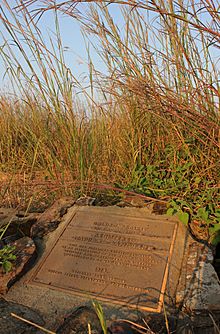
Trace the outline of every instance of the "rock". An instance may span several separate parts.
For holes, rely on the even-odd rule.
[[[175,315],[169,315],[167,312],[167,319],[165,318],[164,310],[160,313],[149,313],[145,315],[142,316],[142,319],[144,319],[144,323],[142,320],[142,326],[146,327],[146,331],[148,334],[165,333],[175,333],[177,321],[177,319]],[[167,326],[169,329],[169,331],[167,331]]]
[[[38,330],[31,325],[28,324],[11,316],[11,312],[25,319],[33,322],[43,327],[44,323],[44,322],[41,316],[33,310],[27,307],[14,303],[5,301],[3,298],[0,298],[0,333],[3,334],[27,334],[36,333],[40,334],[41,333],[43,334],[43,332]]]
[[[75,201],[70,197],[64,197],[54,202],[54,204],[50,207],[43,213],[41,214],[39,220],[38,218],[37,223],[32,226],[31,231],[31,236],[34,237],[42,237],[50,232],[54,231],[58,226],[60,223],[62,218],[67,212],[68,208],[69,208],[74,205]]]
[[[4,226],[16,216],[16,211],[17,213],[16,209],[10,208],[5,208],[1,207],[0,210],[0,228]]]
[[[212,264],[213,262],[213,255],[211,250],[205,245],[197,242],[191,239],[187,248],[188,252],[184,257],[185,261],[182,268],[182,283],[180,279],[180,284],[176,298],[176,303],[178,304],[182,303],[184,308],[192,312],[197,311],[202,311],[207,310],[213,312],[220,309],[220,289],[219,280],[217,275]]]
[[[155,333],[151,331],[151,329],[145,326],[138,326],[138,324],[132,324],[132,323],[127,321],[119,320],[120,321],[116,321],[112,322],[108,329],[111,334],[133,334],[144,333],[149,334],[153,334]]]
[[[6,243],[13,241],[20,238],[25,235],[30,235],[30,230],[32,226],[37,220],[39,216],[39,214],[35,213],[30,213],[20,212],[15,209],[9,208],[0,208],[0,228],[2,228],[8,224],[9,223],[10,223],[4,235],[4,238],[0,241],[5,241],[2,243],[3,245],[6,240]]]
[[[131,203],[123,200],[121,201],[120,201],[115,205],[121,208],[128,207],[133,207]]]
[[[192,314],[188,315],[181,312],[178,320],[177,327],[175,333],[178,334],[219,334],[219,322],[217,317],[213,315],[212,315],[208,312],[204,312]]]
[[[134,334],[138,332],[134,329],[132,329],[132,326],[125,322],[121,321],[115,321],[110,325],[109,330],[111,334]]]
[[[82,197],[81,197],[76,200],[75,205],[82,206],[88,206],[86,205],[90,206],[94,205],[96,199],[92,197],[86,196]]]
[[[161,215],[166,214],[167,210],[167,203],[165,202],[156,202],[153,204],[153,208],[152,213],[155,214]]]
[[[117,203],[117,206],[122,207],[135,207],[140,208],[145,207],[149,207],[149,200],[147,200],[139,196],[131,195],[126,195],[123,200]]]
[[[204,244],[196,241],[191,237],[189,237],[185,248],[186,249],[182,266],[182,271],[176,296],[176,303],[182,310],[186,314],[186,318],[190,319],[191,325],[193,329],[193,333],[204,334],[215,333],[220,333],[217,331],[215,332],[215,323],[218,328],[220,321],[220,286],[218,277],[212,264],[213,262],[213,255],[211,249]],[[178,324],[178,329],[177,333],[187,333],[183,326]],[[210,313],[214,320],[210,317]]]
[[[9,288],[22,274],[26,272],[31,261],[34,257],[36,248],[34,243],[32,239],[28,237],[24,237],[10,244],[11,246],[15,246],[15,249],[14,254],[16,255],[16,259],[13,263],[12,261],[13,266],[11,271],[7,273],[4,272],[2,267],[0,267],[0,294],[3,294],[7,292]]]
[[[203,242],[201,241],[206,241],[207,244],[208,242],[210,237],[209,234],[209,228],[208,224],[201,222],[200,222],[196,220],[192,220],[189,225],[189,228],[191,233],[195,238],[198,241]]]
[[[97,315],[95,311],[92,309],[88,307],[84,306],[78,308],[74,311],[66,318],[61,326],[60,325],[56,332],[58,334],[87,334],[89,333],[88,328],[88,324],[90,324],[91,328],[91,334],[100,334],[102,333],[102,329]]]

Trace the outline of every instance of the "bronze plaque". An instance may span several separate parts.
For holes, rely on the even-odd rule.
[[[82,207],[75,210],[70,220],[66,222],[53,244],[49,248],[29,283],[46,286],[51,288],[102,300],[113,303],[135,307],[148,311],[160,312],[162,305],[167,282],[169,266],[174,246],[177,227],[177,223],[164,218],[160,218],[153,216],[130,215],[127,210],[117,208],[109,210],[103,207]]]

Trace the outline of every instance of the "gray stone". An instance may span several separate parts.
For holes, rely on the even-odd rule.
[[[143,327],[138,327],[138,324],[136,327],[135,322],[132,326],[132,324],[122,320],[120,321],[121,320],[112,322],[110,326],[109,325],[109,330],[111,334],[135,334],[140,333],[140,329],[144,329],[144,333],[149,334],[154,334],[149,328],[149,330]]]
[[[178,229],[175,241],[177,246],[172,250],[172,264],[170,267],[167,279],[167,286],[164,299],[165,307],[168,317],[173,312],[180,311],[185,314],[186,319],[180,319],[177,331],[177,333],[215,333],[213,322],[209,315],[209,312],[215,312],[216,323],[218,324],[218,318],[219,298],[220,294],[219,289],[219,284],[217,276],[212,265],[213,258],[212,253],[206,245],[199,243],[192,239],[186,232],[182,224],[178,224]],[[81,305],[88,305],[91,297],[87,290],[80,294],[69,293],[69,289],[75,280],[71,281],[68,289],[62,289],[63,280],[47,281],[42,280],[40,284],[33,284],[33,278],[36,277],[36,268],[33,268],[29,273],[12,287],[6,296],[8,300],[19,302],[23,302],[28,306],[37,309],[43,314],[46,322],[47,328],[61,328],[59,318],[63,317],[69,312],[73,314],[72,309],[78,310]],[[76,207],[71,208],[65,217],[61,217],[72,204],[67,202],[62,213],[63,202],[53,208],[53,212],[49,211],[49,215],[44,215],[38,222],[38,227],[42,229],[39,236],[48,235],[38,242],[38,246],[39,261],[36,267],[41,265],[41,254],[46,258],[50,251],[58,241],[66,226],[71,220],[76,209]],[[115,305],[113,299],[111,304],[101,298],[101,302],[107,319],[117,321],[111,324],[112,332],[124,327],[116,320],[121,318],[136,321],[140,316],[138,304],[136,308],[130,309],[125,305]],[[103,209],[105,213],[112,213],[119,209],[121,217],[133,217],[132,219],[140,218],[144,222],[149,214],[149,208],[126,208],[108,207]],[[158,216],[154,215],[152,219],[156,227],[161,228],[161,221],[164,219],[175,221],[175,219],[162,216]],[[106,234],[113,233],[119,233],[122,237],[125,231],[109,231],[107,224],[105,229],[101,224],[100,227]],[[56,230],[50,233],[50,225],[48,229],[48,221],[52,223],[57,221],[59,226]],[[163,327],[162,334],[166,331],[164,325],[163,306],[158,320]],[[159,239],[152,234],[152,239],[159,240],[158,244],[162,247],[166,246],[166,238]],[[56,256],[50,264],[54,261],[61,265],[65,258]],[[149,324],[153,332],[155,331],[153,326],[156,320],[150,313],[152,320]],[[137,283],[139,278],[137,272],[133,269],[131,270]],[[147,319],[148,313],[144,309],[141,317]],[[91,226],[88,224],[84,228],[86,234]],[[77,207],[77,210],[87,210],[88,207]],[[127,274],[121,269],[121,273],[127,280]],[[76,312],[72,319],[79,319]],[[160,206],[154,209],[159,211],[163,209]],[[97,247],[104,247],[100,241]],[[97,270],[101,270],[105,267],[98,266]],[[113,264],[107,263],[107,265],[110,269]],[[145,240],[144,244],[148,244],[151,242]],[[92,270],[87,263],[88,271]],[[51,286],[51,282],[59,287]],[[91,207],[92,210],[96,210],[96,207]],[[72,233],[77,238],[77,233]],[[54,212],[57,219],[54,220]],[[76,238],[75,243],[80,242]],[[100,221],[103,215],[100,214]],[[73,250],[67,249],[68,252]],[[140,237],[137,233],[136,237]],[[68,274],[68,270],[64,271]],[[106,275],[101,273],[98,275]],[[98,230],[99,233],[103,231]]]
[[[91,332],[91,334],[101,334],[102,330],[100,322],[96,313],[94,309],[84,306],[85,307],[80,307],[75,310],[65,318],[64,322],[59,327],[56,332],[58,334],[88,334],[89,332],[88,326],[90,326]]]
[[[7,226],[7,228],[1,241],[2,243],[6,242],[10,242],[22,237],[25,235],[30,235],[30,230],[32,226],[37,220],[39,218],[39,214],[37,213],[30,213],[20,212],[15,209],[11,208],[0,208],[0,228],[5,229],[3,228]]]
[[[75,201],[73,198],[69,197],[64,197],[54,202],[54,204],[41,214],[36,224],[33,225],[31,229],[31,236],[34,237],[39,237],[41,238],[49,233],[53,231],[57,228],[61,221],[63,216],[67,213],[68,208],[69,208],[74,205]]]
[[[8,208],[0,207],[0,228],[4,226],[8,223],[13,220],[13,219],[16,215],[16,209],[10,208]]]
[[[16,255],[16,259],[12,262],[12,268],[9,272],[5,273],[3,270],[3,267],[0,267],[0,294],[2,294],[6,293],[11,285],[27,270],[30,263],[35,254],[36,247],[32,239],[28,237],[24,237],[10,244],[15,247],[14,255],[15,254]]]
[[[91,206],[95,204],[96,199],[92,197],[87,196],[83,196],[83,197],[78,198],[75,203],[75,205],[80,206]]]
[[[117,206],[122,207],[130,207],[143,208],[147,208],[149,209],[149,213],[151,213],[153,207],[152,203],[145,199],[139,196],[131,195],[126,195],[121,201],[117,203]]]
[[[212,264],[213,262],[213,255],[211,250],[206,244],[195,241],[189,234],[185,249],[184,259],[182,267],[182,271],[176,296],[176,304],[185,314],[185,319],[179,321],[177,331],[177,333],[185,334],[192,333],[200,334],[219,333],[220,317],[220,289],[219,280]],[[183,322],[186,321],[186,326]]]
[[[206,245],[199,243],[195,241],[189,237],[188,244],[186,250],[184,259],[185,263],[183,265],[181,278],[179,288],[176,296],[176,300],[178,304],[182,303],[183,307],[191,312],[207,310],[211,312],[220,309],[220,286],[218,277],[216,273],[212,264],[213,260],[212,252]]]
[[[35,333],[42,334],[45,332],[37,330],[35,327],[26,323],[11,316],[11,312],[25,319],[35,323],[43,327],[44,323],[44,322],[42,318],[38,313],[31,309],[22,305],[10,302],[8,302],[2,298],[0,298],[0,333],[3,334],[28,334]]]
[[[120,303],[115,303],[115,298],[101,298],[100,302],[104,309],[104,313],[109,320],[114,319],[129,319],[133,321],[137,320],[141,306],[132,300],[133,305],[129,306],[129,301],[123,299],[124,293],[135,293],[137,285],[135,284],[150,285],[157,284],[158,288],[151,291],[155,294],[156,300],[152,302],[152,311],[160,312],[163,296],[159,289],[162,287],[164,289],[168,280],[166,297],[169,295],[173,298],[178,280],[184,243],[184,236],[185,230],[181,224],[178,224],[177,220],[166,216],[150,216],[148,208],[128,208],[108,207],[104,208],[92,207],[74,207],[69,210],[67,215],[63,217],[61,222],[57,229],[43,238],[38,247],[39,261],[33,269],[10,289],[7,295],[7,300],[18,302],[24,302],[27,306],[38,309],[43,315],[48,328],[55,328],[59,325],[58,318],[62,317],[73,309],[90,303],[91,298],[99,299],[99,293],[103,293],[98,287],[97,280],[96,285],[95,297],[91,293],[94,283],[89,286],[90,290],[86,289],[80,293],[75,293],[70,286],[65,289],[59,288],[62,281],[53,281],[54,286],[48,281],[49,284],[44,284],[44,278],[41,284],[33,284],[33,279],[36,275],[37,268],[41,265],[41,254],[44,259],[59,238],[66,226],[71,220],[76,212],[87,212],[88,209],[99,212],[98,217],[99,225],[93,225],[98,230],[92,232],[92,234],[99,233],[98,239],[103,238],[100,234],[106,232],[108,246],[105,252],[112,247],[111,244],[113,242],[115,249],[118,245],[118,236],[122,242],[124,239],[124,244],[119,243],[119,254],[114,249],[108,261],[103,263],[103,268],[98,265],[94,268],[86,266],[89,271],[96,271],[96,275],[107,275],[97,272],[105,268],[111,270],[111,277],[120,277],[125,281],[131,280],[132,285],[127,285],[123,282],[113,281],[112,278],[107,282],[113,282],[112,289],[116,286],[120,294],[117,298],[120,298]],[[174,229],[176,232],[176,242],[178,247],[173,250],[172,264],[169,272],[166,271],[164,265],[172,251],[169,245],[172,239]],[[157,259],[155,268],[158,273],[157,282],[152,279],[151,282],[146,278],[146,273],[153,278],[153,270],[148,270],[148,266],[153,269],[155,261],[146,262],[146,268],[143,262],[150,254]],[[64,258],[55,256],[54,261],[55,265],[59,264],[63,266]],[[138,263],[133,262],[135,255],[142,257],[142,249],[144,249],[143,259]],[[86,213],[87,217],[85,231],[90,228],[88,217],[90,218],[90,213]],[[123,257],[126,252],[131,253],[135,253],[133,257]],[[124,269],[120,269],[122,259],[126,268],[126,274]],[[114,264],[116,254],[120,258],[120,262]],[[108,225],[107,215],[112,215],[110,223],[113,224]],[[69,285],[76,284],[75,280],[68,279]],[[142,266],[138,269],[141,273],[141,277],[137,274],[137,270],[136,266]],[[163,262],[163,271],[158,263],[159,260]],[[103,249],[103,241],[96,246]],[[142,305],[145,305],[145,299],[139,300]],[[166,231],[165,225],[169,226],[170,231]],[[113,227],[112,235],[117,236],[109,239]],[[132,248],[130,248],[128,243],[133,241]],[[87,277],[81,277],[86,284]],[[126,224],[128,228],[128,234],[125,233]],[[147,297],[146,301],[150,305],[151,301]],[[115,212],[117,212],[117,219],[115,223]],[[166,298],[165,304],[168,305],[169,300]],[[96,256],[100,255],[97,247]],[[164,230],[160,227],[164,222]],[[65,236],[72,237],[67,232]],[[80,216],[83,223],[84,216]],[[76,232],[71,235],[77,237]],[[148,239],[148,233],[151,229],[151,232]],[[79,233],[81,226],[77,227]],[[77,261],[77,253],[74,261]],[[178,225],[177,231],[174,227]],[[137,218],[137,225],[134,224]],[[90,276],[93,282],[94,277]],[[75,244],[80,241],[75,240]],[[95,247],[95,245],[87,245],[90,246]],[[137,281],[141,279],[142,283]],[[58,288],[55,287],[58,282]],[[70,227],[72,230],[75,226]],[[130,265],[134,265],[134,269]],[[87,251],[88,246],[84,251]],[[92,222],[97,221],[93,219]],[[166,273],[165,277],[162,276]]]

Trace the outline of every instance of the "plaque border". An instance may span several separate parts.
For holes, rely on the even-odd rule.
[[[85,298],[86,296],[91,298],[94,297],[98,300],[103,301],[109,304],[115,304],[128,307],[128,308],[137,309],[144,311],[159,313],[162,311],[167,283],[169,273],[169,269],[172,258],[178,227],[178,221],[172,221],[174,227],[173,231],[166,264],[164,271],[162,282],[157,304],[157,307],[139,306],[138,303],[126,303],[126,301],[114,300],[111,298],[99,296],[97,293],[87,292],[83,292],[79,290],[75,289],[62,288],[62,287],[34,281],[34,278],[36,278],[37,274],[43,266],[45,262],[58,242],[60,238],[65,231],[72,220],[73,220],[77,213],[83,209],[80,207],[74,207],[74,211],[69,214],[71,215],[62,223],[66,225],[60,227],[61,231],[54,231],[58,233],[55,237],[56,240],[47,244],[45,251],[45,255],[39,258],[36,268],[34,268],[30,278],[26,282],[26,284],[34,285],[54,290],[56,290]],[[129,214],[122,215],[117,213],[110,213],[110,215],[126,216],[144,220],[146,218],[142,217],[129,216]]]

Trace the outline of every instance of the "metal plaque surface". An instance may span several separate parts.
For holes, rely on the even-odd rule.
[[[103,207],[81,207],[74,211],[71,218],[66,222],[41,261],[29,283],[44,286],[74,294],[78,294],[116,304],[126,305],[132,307],[138,307],[142,310],[160,312],[162,305],[168,277],[169,267],[174,247],[177,228],[177,223],[164,218],[159,219],[154,216],[129,215],[128,211],[117,208],[110,210]]]

